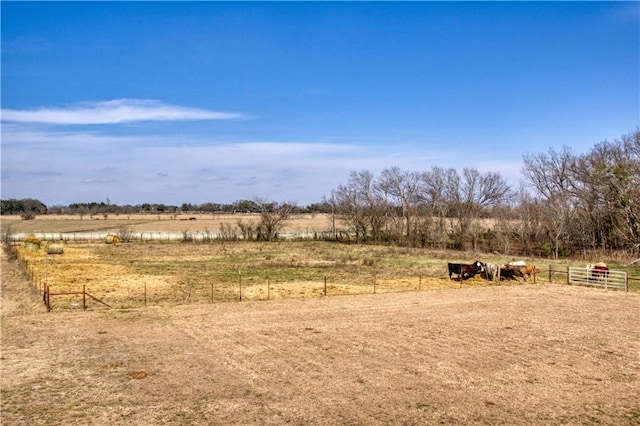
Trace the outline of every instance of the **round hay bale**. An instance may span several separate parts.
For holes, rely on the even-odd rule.
[[[47,254],[63,254],[64,250],[63,245],[59,244],[50,244],[47,248]]]
[[[121,239],[120,238],[118,235],[107,235],[105,240],[106,244],[116,244],[120,243]]]
[[[28,249],[36,249],[34,250],[40,249],[41,245],[41,240],[37,238],[32,234],[30,234],[30,235],[26,237],[24,241],[23,246]]]

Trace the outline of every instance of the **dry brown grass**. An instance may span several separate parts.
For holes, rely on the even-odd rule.
[[[316,241],[270,243],[218,242],[210,244],[187,243],[65,244],[64,254],[59,256],[47,255],[45,249],[37,250],[18,247],[21,258],[26,260],[39,288],[49,285],[53,293],[81,292],[85,285],[88,293],[115,307],[130,307],[157,304],[208,303],[213,301],[260,300],[288,297],[320,297],[326,295],[336,295],[406,291],[488,284],[479,277],[461,283],[449,280],[446,271],[446,252],[438,253],[415,249],[376,246],[348,245]],[[53,309],[68,309],[79,306],[81,296],[56,296],[51,299]]]
[[[199,303],[240,300],[262,300],[289,297],[310,297],[389,292],[496,285],[479,277],[458,282],[447,277],[447,261],[470,263],[477,259],[503,264],[512,259],[503,256],[382,246],[340,244],[318,241],[262,243],[256,242],[217,242],[212,243],[145,243],[109,244],[100,243],[66,244],[62,255],[47,255],[46,249],[28,249],[22,246],[18,247],[21,257],[27,261],[37,286],[42,291],[45,284],[49,285],[53,294],[83,291],[84,286],[88,293],[114,307],[132,307],[145,305]],[[548,266],[566,271],[566,266],[550,260],[525,259],[538,267],[537,282],[548,282]],[[51,299],[53,309],[74,309],[82,306],[81,295],[71,296],[56,296]],[[519,285],[522,281],[504,281],[498,284]],[[567,280],[559,273],[553,280]],[[89,307],[99,307],[93,300],[89,300]],[[633,281],[632,290],[638,290],[637,281]]]
[[[222,214],[170,215],[137,214],[133,215],[108,215],[106,220],[102,215],[97,215],[92,218],[86,216],[82,219],[76,215],[42,215],[33,220],[23,220],[18,216],[1,216],[3,226],[10,226],[12,231],[18,233],[53,232],[116,231],[124,227],[133,232],[163,232],[202,231],[219,232],[222,226],[232,226],[237,231],[237,224],[239,220],[245,223],[257,223],[260,219],[259,214]],[[292,218],[284,223],[283,232],[324,232],[332,229],[331,216],[324,214],[302,214],[292,216]],[[187,220],[194,216],[197,220]]]
[[[553,285],[494,286],[325,298],[294,299],[105,310],[43,313],[29,287],[2,254],[2,294],[1,417],[4,425],[108,424],[200,425],[221,424],[377,425],[388,424],[590,424],[627,425],[640,423],[640,294]]]

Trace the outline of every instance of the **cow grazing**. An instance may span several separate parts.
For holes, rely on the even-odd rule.
[[[609,274],[609,269],[607,265],[602,262],[594,264],[588,264],[586,267],[587,271],[591,273],[591,278],[592,278],[598,281],[607,281]]]
[[[499,279],[500,275],[500,269],[501,269],[499,265],[492,263],[486,263],[484,269],[484,274],[486,279],[491,281],[495,281]]]
[[[506,265],[501,269],[500,274],[501,277],[507,279],[522,277],[526,282],[528,277],[530,278],[535,272],[535,266],[526,264],[524,261],[518,261],[516,262],[511,262]]]
[[[506,266],[499,268],[499,278],[502,279],[515,279],[515,271],[512,269]]]
[[[458,275],[458,280],[460,280],[471,277],[475,276],[477,274],[482,272],[484,268],[484,263],[477,261],[472,264],[448,263],[449,278],[452,279],[452,274]]]

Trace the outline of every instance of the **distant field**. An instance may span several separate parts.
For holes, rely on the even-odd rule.
[[[79,215],[42,215],[33,220],[23,220],[18,216],[2,216],[0,220],[3,226],[10,226],[12,232],[19,233],[52,232],[77,232],[117,230],[123,228],[135,232],[165,232],[202,231],[219,232],[223,226],[231,226],[237,229],[238,222],[249,223],[258,223],[260,219],[259,214],[209,214],[175,215],[133,214],[131,215],[108,215],[106,219],[101,215],[85,216],[81,219]],[[284,222],[282,232],[326,232],[332,230],[332,219],[330,214],[299,214]]]

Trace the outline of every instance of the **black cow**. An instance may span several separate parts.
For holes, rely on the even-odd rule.
[[[516,279],[515,274],[515,270],[509,267],[501,267],[499,271],[499,278],[502,279]]]
[[[458,275],[458,281],[466,278],[472,277],[479,273],[483,271],[484,267],[484,263],[477,261],[471,264],[448,263],[449,278],[452,279],[452,274]]]

